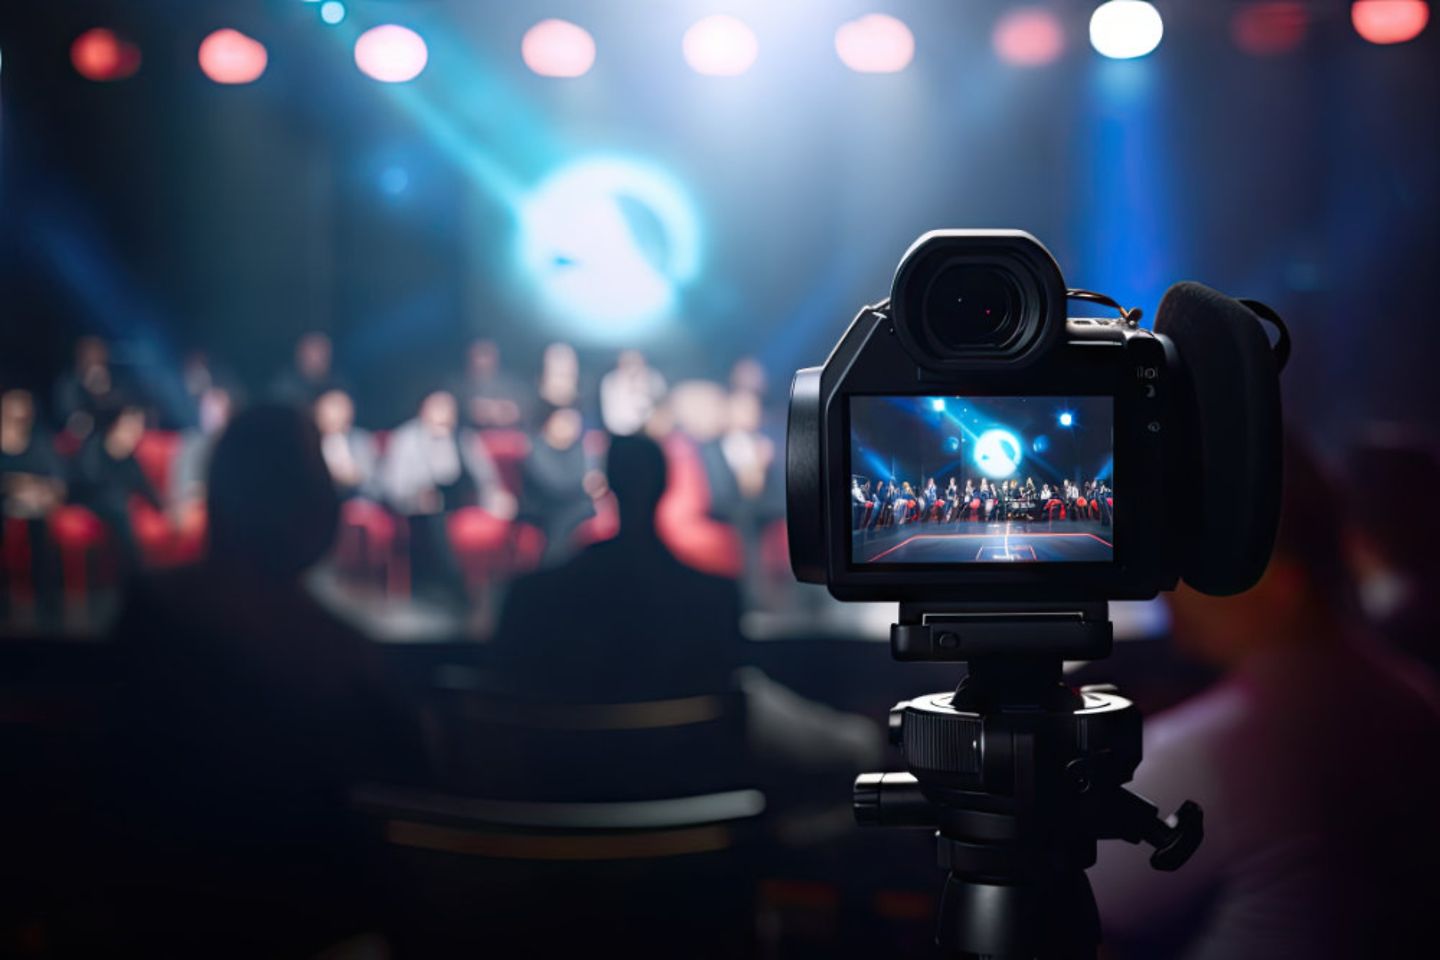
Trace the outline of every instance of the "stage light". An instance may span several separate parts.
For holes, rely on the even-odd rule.
[[[265,46],[235,29],[225,28],[213,32],[204,38],[199,47],[198,59],[202,72],[215,83],[225,85],[247,84],[256,81],[264,72],[268,62],[268,56]]]
[[[931,402],[932,410],[936,412],[943,412],[945,409],[945,402],[943,398],[933,398]]]
[[[1354,28],[1361,37],[1373,44],[1384,45],[1406,42],[1418,36],[1426,27],[1429,17],[1429,5],[1422,0],[1358,0],[1351,6],[1351,18]]]
[[[1021,446],[1014,433],[1001,429],[990,429],[981,434],[975,443],[973,458],[978,469],[988,477],[994,479],[1004,479],[1014,474],[1018,468],[1021,460]]]
[[[396,24],[376,26],[360,35],[354,47],[354,58],[359,69],[368,76],[381,82],[394,83],[406,82],[415,78],[423,71],[428,60],[428,51],[424,40],[414,31]]]
[[[1068,411],[1064,411],[1059,414],[1058,419],[1059,424],[1063,427],[1071,427],[1075,421],[1072,413]]]
[[[1064,32],[1056,15],[1049,8],[1035,6],[1017,8],[1004,14],[997,23],[992,40],[996,54],[1002,61],[1016,66],[1029,67],[1041,66],[1055,62],[1064,50],[1065,42]]]
[[[712,76],[735,76],[745,73],[758,58],[758,42],[754,33],[747,24],[733,16],[718,14],[700,19],[688,29],[683,37],[682,48],[685,59],[697,73]]]
[[[1033,440],[1031,445],[1033,451],[1037,454],[1043,454],[1049,449],[1049,441],[1048,437],[1044,435],[1040,435]]]
[[[1297,48],[1303,39],[1307,28],[1308,15],[1303,4],[1294,0],[1278,0],[1278,2],[1261,2],[1239,8],[1231,20],[1231,35],[1238,48],[1255,56],[1274,56],[1292,51]]]
[[[71,59],[74,67],[79,74],[87,79],[98,82],[109,82],[128,78],[137,72],[141,64],[141,55],[138,47],[120,37],[109,29],[96,27],[86,31],[76,38],[71,47]]]
[[[343,3],[338,0],[327,0],[320,6],[320,16],[323,22],[330,25],[337,25],[345,19],[346,9]]]
[[[660,169],[627,160],[603,157],[581,160],[559,170],[537,186],[519,205],[520,259],[541,300],[555,318],[574,325],[571,335],[610,342],[631,338],[667,318],[674,309],[680,289],[697,276],[700,266],[700,227],[693,206],[680,185]]]
[[[945,441],[946,452],[955,453],[959,451],[961,444],[960,437],[951,435]]]
[[[1111,59],[1133,59],[1147,55],[1158,47],[1163,36],[1163,20],[1154,6],[1144,0],[1108,0],[1093,11],[1089,26],[1091,44],[1097,52]]]
[[[596,46],[590,33],[576,24],[561,19],[546,19],[532,26],[524,35],[521,48],[522,58],[530,69],[541,76],[564,78],[580,77],[590,70],[595,60]]]
[[[893,73],[903,71],[913,59],[915,45],[913,33],[901,20],[891,16],[876,13],[866,15],[842,24],[836,31],[835,48],[840,59],[848,68],[861,73]]]

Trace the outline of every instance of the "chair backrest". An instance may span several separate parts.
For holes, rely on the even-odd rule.
[[[454,718],[464,733],[450,754],[460,777],[472,791],[493,799],[559,803],[639,801],[726,791],[744,787],[749,781],[743,695],[737,690],[625,703],[550,703],[467,696],[454,705]]]
[[[181,447],[181,435],[175,431],[150,429],[144,432],[134,452],[135,458],[146,478],[163,501],[168,498],[173,465]]]

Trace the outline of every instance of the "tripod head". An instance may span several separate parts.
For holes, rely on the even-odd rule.
[[[1141,719],[1135,707],[1110,687],[1068,688],[1061,677],[1064,659],[1095,659],[1109,655],[1113,637],[1105,603],[1026,606],[904,604],[890,637],[896,659],[966,662],[970,670],[954,692],[928,695],[897,704],[890,714],[890,739],[901,751],[908,773],[864,774],[854,784],[854,809],[861,825],[936,829],[939,866],[948,871],[936,941],[953,956],[997,958],[1093,957],[1100,938],[1095,902],[1084,871],[1095,862],[1097,839],[1116,838],[1153,845],[1152,867],[1177,870],[1197,848],[1204,834],[1201,808],[1188,801],[1170,819],[1160,819],[1156,806],[1124,788],[1141,760]]]

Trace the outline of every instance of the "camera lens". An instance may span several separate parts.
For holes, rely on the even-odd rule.
[[[923,326],[943,349],[957,351],[986,346],[1002,346],[1014,333],[1019,318],[1020,296],[1011,275],[992,266],[952,263],[935,273],[927,287],[922,303]]]

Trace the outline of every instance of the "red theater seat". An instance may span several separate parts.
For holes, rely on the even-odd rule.
[[[476,434],[476,441],[495,464],[501,480],[508,491],[516,496],[520,495],[523,483],[523,465],[530,452],[530,440],[523,431],[512,429],[485,429]]]
[[[91,554],[98,554],[110,562],[104,549],[108,544],[108,535],[104,523],[89,509],[76,505],[65,505],[54,510],[49,517],[50,534],[60,551],[64,594],[68,602],[83,600],[88,590],[88,563]]]
[[[32,574],[32,547],[30,543],[29,526],[25,520],[7,516],[3,522],[3,566],[13,602],[27,602],[34,599],[34,584]]]
[[[676,431],[663,441],[669,472],[667,488],[656,510],[656,523],[661,539],[680,561],[702,572],[738,579],[743,567],[743,552],[739,535],[735,528],[710,518],[711,493],[699,451],[691,439]]]
[[[145,430],[135,450],[134,455],[142,471],[163,502],[168,500],[173,466],[182,446],[182,436],[175,431],[155,430]]]
[[[447,520],[449,538],[468,585],[475,587],[496,579],[532,569],[538,565],[545,546],[545,535],[536,527],[499,518],[479,507],[464,507],[452,513]]]
[[[581,524],[575,531],[573,542],[578,549],[612,538],[618,534],[620,524],[617,501],[612,493],[607,493],[594,501],[596,513]]]
[[[357,571],[380,576],[391,594],[402,595],[409,592],[408,556],[401,541],[402,523],[381,505],[365,499],[351,499],[342,504],[336,548],[336,559],[343,572]]]
[[[160,567],[173,565],[177,536],[165,514],[140,497],[133,497],[129,504],[130,523],[136,543],[139,549],[142,562],[147,566]]]

